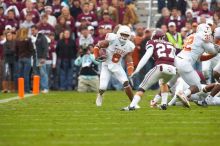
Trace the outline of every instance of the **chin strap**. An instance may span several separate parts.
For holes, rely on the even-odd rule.
[[[134,71],[134,66],[133,62],[128,62],[127,65],[127,72],[130,77]]]

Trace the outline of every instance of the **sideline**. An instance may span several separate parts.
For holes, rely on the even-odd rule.
[[[0,103],[5,103],[15,100],[19,100],[19,97],[17,96],[15,97],[13,97],[0,100]],[[31,97],[35,95],[36,94],[27,94],[23,97],[26,98]]]

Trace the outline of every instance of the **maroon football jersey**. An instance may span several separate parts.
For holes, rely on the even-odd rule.
[[[176,48],[170,43],[166,41],[160,40],[151,40],[149,41],[148,41],[146,45],[146,49],[150,48],[148,47],[153,47],[154,50],[153,53],[152,57],[155,61],[155,65],[162,64],[167,64],[172,65],[174,64],[174,60]]]

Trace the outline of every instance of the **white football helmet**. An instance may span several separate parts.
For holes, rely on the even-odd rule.
[[[196,33],[199,34],[204,41],[209,42],[212,40],[212,31],[210,26],[206,24],[199,24],[197,28]]]
[[[125,25],[121,25],[118,30],[116,34],[117,34],[119,41],[123,44],[125,44],[127,40],[129,40],[131,36],[131,31],[129,27]]]

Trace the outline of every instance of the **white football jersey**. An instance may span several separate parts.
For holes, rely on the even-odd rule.
[[[110,64],[119,64],[117,65],[121,64],[122,58],[126,55],[131,52],[133,52],[133,51],[135,47],[134,43],[129,40],[123,45],[122,46],[116,34],[112,33],[108,33],[106,36],[105,40],[109,41],[109,45],[106,49],[107,53],[107,61],[106,59],[105,63]]]
[[[213,43],[209,42],[205,42],[200,35],[201,34],[196,33],[194,37],[193,42],[190,47],[191,49],[191,50],[187,52],[183,50],[184,51],[182,51],[177,55],[183,57],[187,59],[192,63],[190,64],[194,64],[198,59],[198,62],[200,58],[203,53],[217,54],[218,52],[215,48]]]

